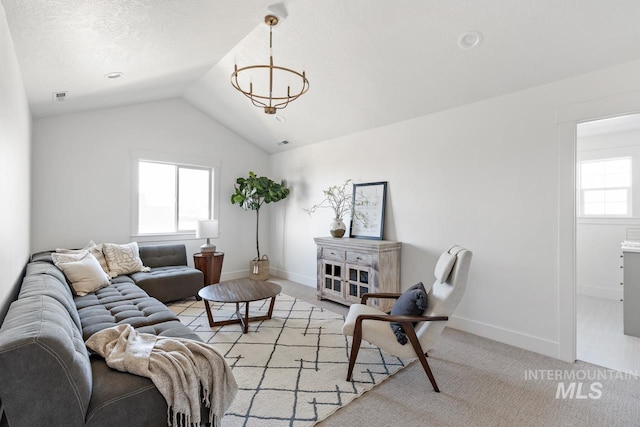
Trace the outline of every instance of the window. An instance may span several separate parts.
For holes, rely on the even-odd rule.
[[[580,162],[579,174],[580,190],[580,208],[582,216],[631,216],[631,189],[632,163],[631,158],[617,158]]]
[[[199,167],[143,160],[138,160],[137,167],[138,177],[137,206],[137,229],[135,234],[165,234],[189,232],[195,230],[197,220],[211,218],[213,210],[213,182],[214,176],[212,168]]]

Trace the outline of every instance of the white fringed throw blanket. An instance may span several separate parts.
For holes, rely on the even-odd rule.
[[[229,406],[233,402],[238,388],[234,375],[222,355],[210,345],[187,339],[164,337],[136,332],[131,325],[119,325],[95,333],[85,342],[88,348],[105,358],[107,365],[114,369],[150,378],[168,403],[168,424],[186,426],[199,425],[201,421],[201,389],[204,403],[209,410],[209,422],[216,427]]]

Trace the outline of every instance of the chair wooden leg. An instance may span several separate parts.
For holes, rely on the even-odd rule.
[[[421,345],[411,324],[404,327],[404,328],[417,356],[421,363],[433,387],[435,392],[440,392],[436,382],[426,358],[425,352],[423,352]]]
[[[353,338],[352,343],[352,347],[350,355],[348,371],[346,380],[351,382],[352,378],[352,374],[357,356],[361,343],[362,337],[362,333],[361,329],[357,328],[355,329]]]

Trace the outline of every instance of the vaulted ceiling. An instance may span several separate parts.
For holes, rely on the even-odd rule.
[[[600,69],[640,58],[640,1],[636,0],[441,0],[286,0],[278,4],[257,0],[2,0],[33,115],[39,117],[170,98],[180,97],[270,154],[412,118]],[[285,19],[273,30],[274,64],[305,71],[310,81],[310,91],[278,113],[279,120],[257,108],[231,86],[229,79],[235,63],[241,66],[268,62],[268,28],[262,20],[270,8]],[[483,41],[473,49],[463,49],[457,44],[461,33],[479,31]],[[68,92],[65,101],[55,101],[56,92]],[[110,72],[123,72],[119,79],[104,78]]]

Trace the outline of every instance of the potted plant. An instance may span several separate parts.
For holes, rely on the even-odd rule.
[[[257,257],[250,262],[250,278],[257,280],[266,280],[269,275],[269,263],[268,256],[261,257],[259,245],[259,212],[263,204],[275,202],[285,199],[291,190],[285,187],[284,182],[278,183],[266,177],[257,177],[254,172],[249,172],[249,177],[245,178],[241,177],[237,178],[234,188],[235,192],[231,197],[231,203],[240,205],[244,210],[254,210],[256,213],[256,243]]]
[[[346,231],[346,227],[343,221],[345,214],[354,216],[366,223],[367,217],[354,210],[353,199],[352,192],[347,190],[352,188],[353,179],[348,179],[341,185],[333,185],[322,191],[325,197],[320,203],[304,210],[310,215],[320,208],[333,208],[334,216],[330,226],[330,233],[332,237],[339,238],[343,237]]]

